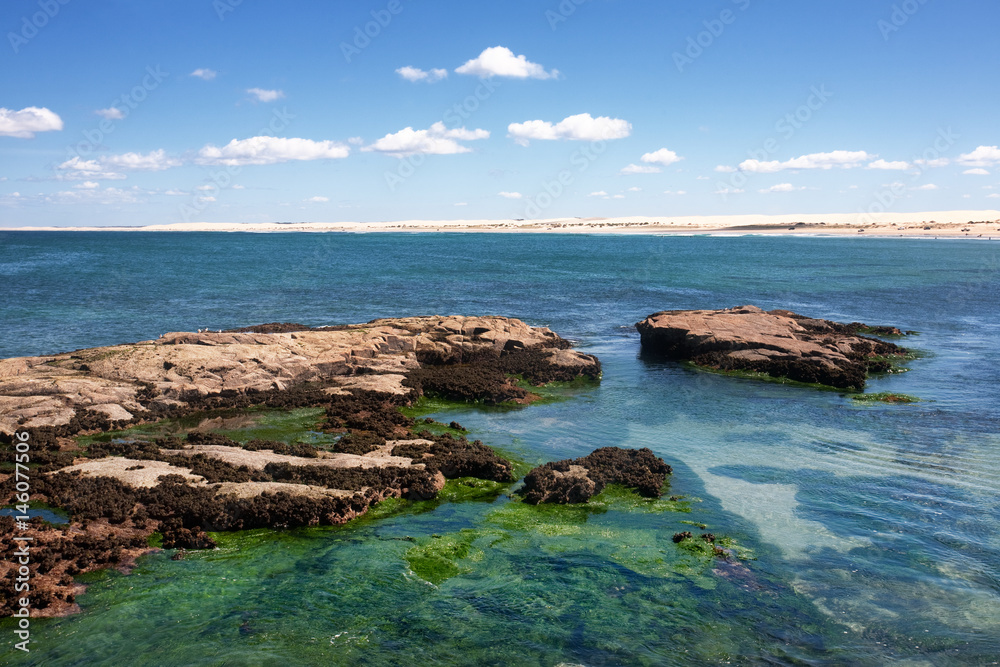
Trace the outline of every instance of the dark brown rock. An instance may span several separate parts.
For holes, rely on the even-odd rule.
[[[861,335],[858,331],[876,331],[883,335],[902,335],[901,330],[891,327],[869,327],[860,323],[845,324],[806,317],[784,310],[763,311],[753,305],[723,310],[661,311],[636,324],[644,351],[676,360],[690,361],[698,365],[724,371],[754,371],[807,383],[816,383],[843,389],[862,390],[869,372],[889,370],[890,364],[883,358],[906,355],[907,350],[892,343]]]
[[[580,503],[601,492],[608,483],[617,483],[633,489],[647,497],[660,497],[667,474],[672,472],[672,468],[646,448],[635,450],[612,447],[604,447],[596,450],[587,456],[576,459],[559,461],[545,464],[530,471],[526,477],[521,492],[526,502],[536,504],[541,502],[562,503]]]

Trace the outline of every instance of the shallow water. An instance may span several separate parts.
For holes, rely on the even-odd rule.
[[[588,510],[527,508],[507,500],[413,505],[396,514],[343,527],[281,532],[259,531],[223,536],[220,549],[173,562],[166,553],[144,557],[132,575],[96,574],[77,617],[36,622],[30,664],[572,664],[888,664],[991,664],[1000,654],[1000,315],[1000,245],[966,240],[448,235],[321,235],[8,233],[0,236],[0,356],[35,354],[156,337],[166,331],[284,321],[321,325],[413,314],[503,314],[550,327],[602,359],[605,377],[598,387],[573,390],[567,399],[513,411],[454,409],[435,414],[441,421],[459,420],[476,437],[532,463],[583,455],[600,446],[649,447],[674,467],[671,493],[686,499],[657,506],[613,498]],[[745,303],[920,331],[906,343],[927,353],[906,373],[877,378],[868,390],[907,393],[923,399],[914,405],[859,404],[836,392],[721,376],[640,358],[633,323],[657,309],[726,307]],[[680,551],[669,537],[692,525],[731,537],[749,559],[726,565]],[[247,424],[221,419],[201,426],[238,430]],[[430,575],[422,556],[443,567]]]

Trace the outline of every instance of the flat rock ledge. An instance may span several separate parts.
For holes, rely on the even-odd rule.
[[[223,332],[168,333],[153,341],[81,350],[65,354],[0,360],[0,448],[13,459],[14,432],[28,433],[33,467],[30,499],[68,510],[71,523],[55,527],[36,519],[17,529],[13,517],[0,517],[0,537],[32,537],[32,615],[59,616],[79,611],[74,597],[85,589],[73,577],[108,566],[127,570],[136,557],[151,550],[146,541],[153,532],[162,533],[162,547],[182,550],[214,547],[209,531],[341,524],[365,513],[371,505],[387,498],[431,499],[444,487],[446,479],[471,476],[503,483],[513,483],[513,465],[481,442],[422,430],[398,409],[424,393],[487,403],[532,401],[531,393],[510,377],[515,374],[531,384],[600,376],[600,361],[578,351],[552,331],[505,317],[431,317],[379,319],[365,324],[315,329],[296,324],[276,323]],[[325,419],[317,428],[342,435],[330,448],[256,440],[238,442],[216,433],[194,430],[184,437],[111,439],[82,446],[72,437],[217,408],[243,408],[260,405],[272,408],[324,407]],[[16,541],[0,539],[0,579],[14,576]],[[15,497],[12,475],[0,473],[0,503],[11,504]],[[12,588],[0,596],[0,617],[12,615],[17,605]],[[451,431],[465,431],[455,422]]]
[[[304,385],[321,386],[330,394],[356,390],[404,395],[411,392],[414,383],[405,383],[408,375],[422,368],[488,359],[497,361],[515,356],[531,356],[531,363],[571,378],[580,375],[597,376],[601,370],[597,358],[568,349],[570,344],[547,328],[532,328],[520,320],[502,317],[446,317],[434,316],[376,320],[363,324],[314,329],[293,324],[272,324],[225,332],[167,332],[156,340],[80,350],[71,353],[0,360],[0,434],[10,435],[17,429],[58,426],[61,436],[88,430],[100,430],[209,408],[240,404],[239,397],[279,393]],[[518,399],[518,392],[511,390],[496,397]]]
[[[640,334],[643,351],[674,360],[690,361],[697,365],[718,370],[760,372],[805,383],[816,383],[846,390],[863,390],[869,372],[884,372],[891,368],[891,357],[902,358],[908,351],[900,346],[861,334],[901,336],[905,333],[894,327],[870,326],[857,322],[846,324],[803,316],[786,310],[766,311],[751,305],[721,310],[677,310],[654,313],[635,325]]]
[[[667,475],[672,473],[672,468],[646,448],[635,450],[616,447],[603,447],[584,457],[548,463],[533,469],[525,476],[523,489],[519,490],[525,502],[532,504],[545,503],[571,504],[584,503],[602,491],[607,484],[615,483],[633,489],[643,496],[659,498]]]

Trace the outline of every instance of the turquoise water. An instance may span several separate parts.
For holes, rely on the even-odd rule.
[[[0,358],[153,338],[167,331],[231,327],[276,320],[320,325],[416,314],[503,314],[551,327],[605,364],[601,386],[575,390],[568,399],[512,411],[451,410],[434,415],[442,421],[458,420],[479,438],[533,463],[583,455],[600,446],[650,447],[674,467],[671,494],[686,497],[677,503],[609,498],[589,509],[528,509],[502,496],[494,501],[413,505],[398,514],[341,527],[285,532],[257,531],[222,537],[220,549],[171,562],[168,553],[144,557],[132,574],[93,574],[81,616],[35,622],[33,652],[17,664],[255,665],[288,664],[863,664],[949,665],[994,664],[1000,651],[1000,247],[987,242],[887,239],[440,235],[322,235],[9,233],[0,235]],[[836,392],[725,377],[641,358],[633,323],[657,309],[727,307],[746,303],[920,331],[908,344],[927,353],[906,373],[875,379],[868,390],[903,392],[923,399],[912,405],[859,404]],[[699,531],[686,520],[733,539],[747,559],[726,565],[679,550],[669,538],[679,530]],[[413,572],[414,554],[448,554],[448,576],[433,583]],[[8,624],[1,627],[5,651],[13,646]]]

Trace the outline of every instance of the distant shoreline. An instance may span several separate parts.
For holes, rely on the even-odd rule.
[[[33,227],[29,226],[0,228],[0,232],[21,231],[43,231],[216,232],[240,232],[263,233],[302,232],[384,233],[388,232],[533,233],[606,234],[679,234],[739,235],[756,234],[829,236],[930,237],[1000,239],[1000,210],[908,213],[885,213],[868,216],[849,214],[696,216],[636,216],[609,218],[563,218],[539,220],[416,220],[363,223],[359,222],[181,223],[137,226],[93,227]]]

